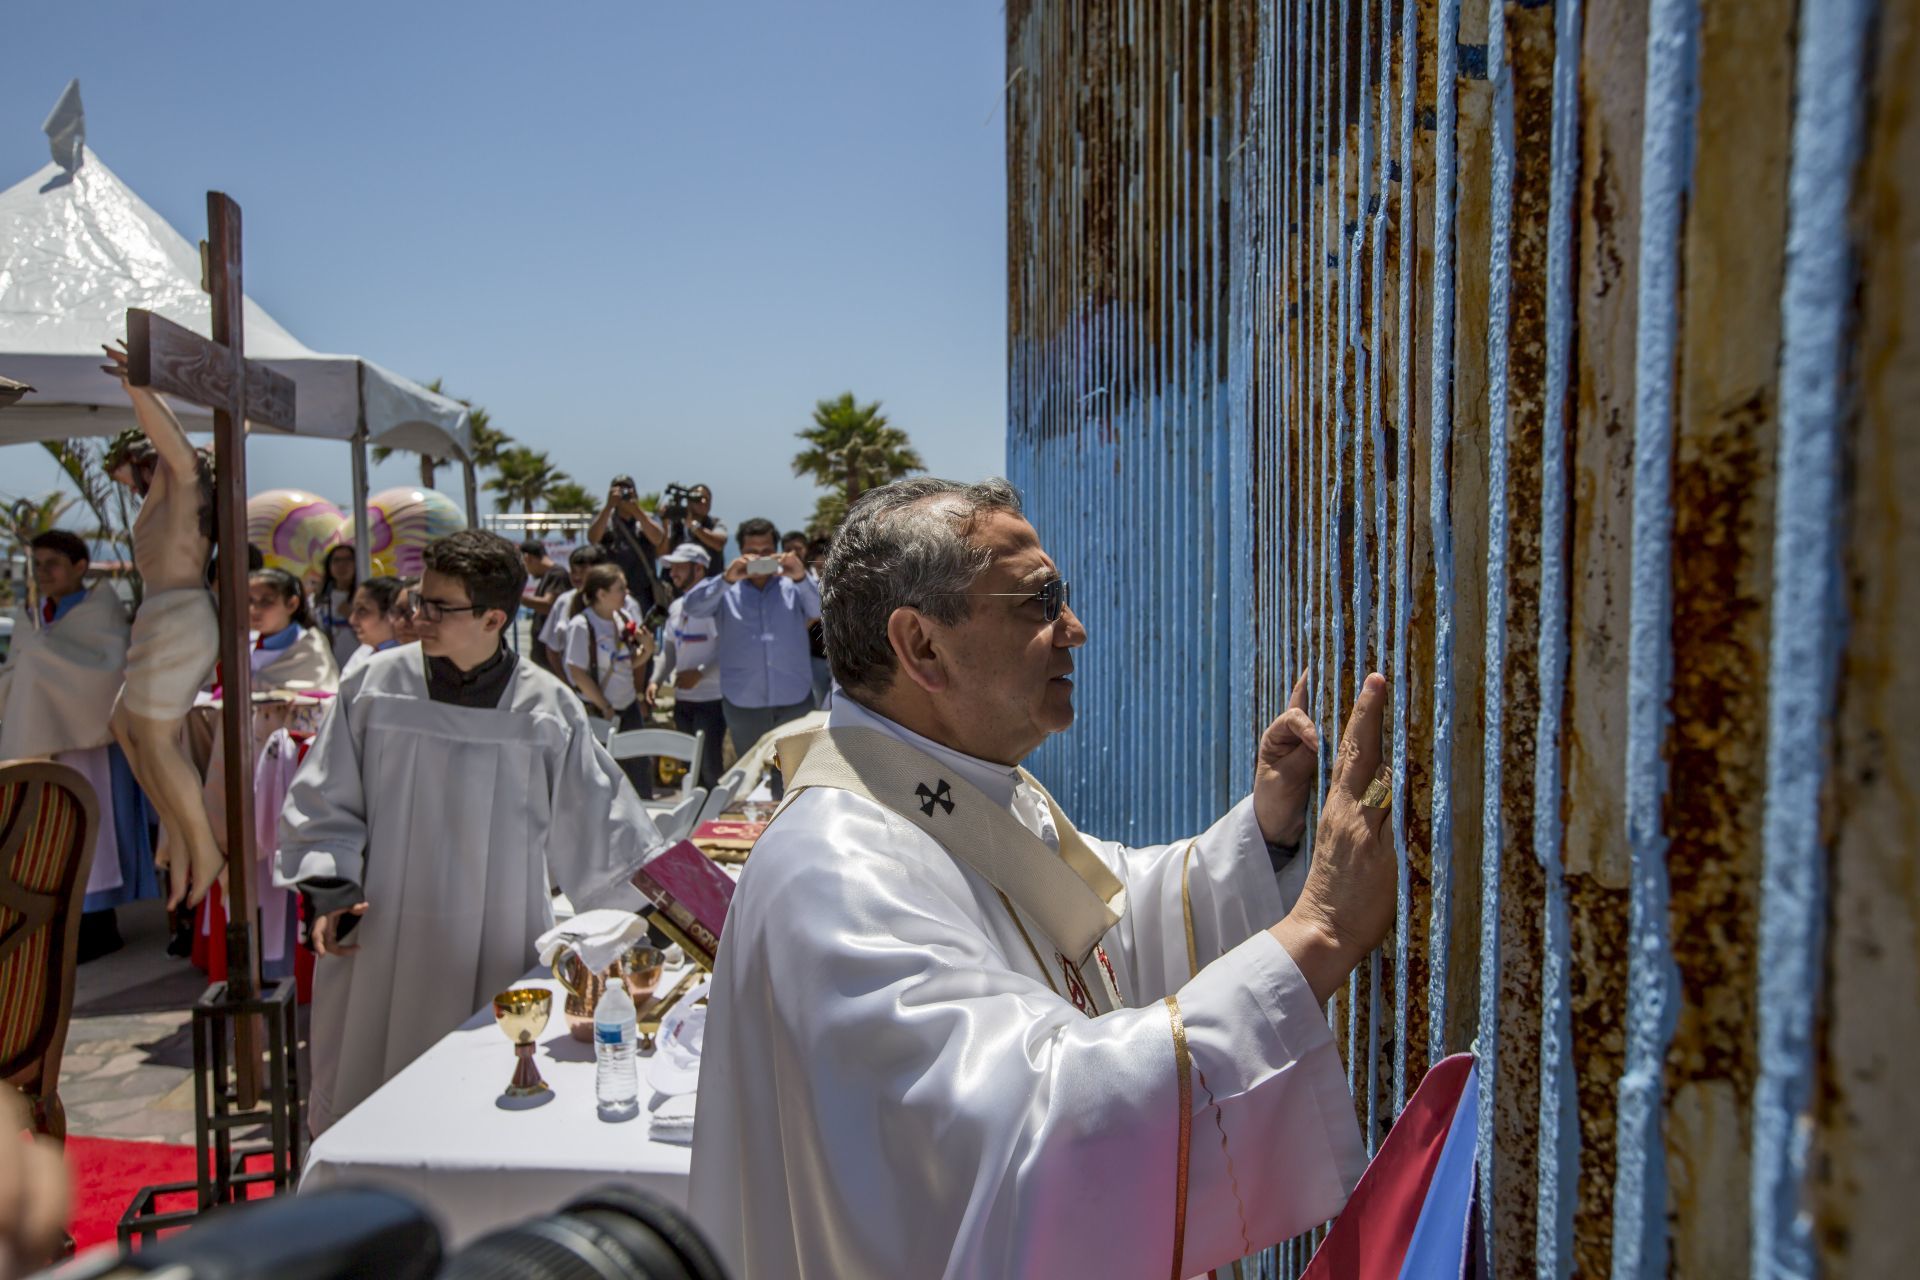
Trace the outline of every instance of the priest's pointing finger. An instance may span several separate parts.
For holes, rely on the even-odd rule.
[[[1360,807],[1371,832],[1379,833],[1388,811],[1375,784],[1380,775],[1386,685],[1385,677],[1376,671],[1368,675],[1356,700],[1340,745],[1332,780],[1333,789],[1342,792]]]

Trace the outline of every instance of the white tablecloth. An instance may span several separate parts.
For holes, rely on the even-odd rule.
[[[648,1089],[646,1055],[640,1059],[642,1111],[631,1121],[608,1124],[597,1117],[592,1045],[571,1039],[562,1012],[564,994],[542,967],[515,985],[544,987],[555,992],[553,1017],[542,1037],[535,1062],[554,1094],[545,1104],[530,1110],[505,1110],[501,1095],[516,1066],[512,1047],[494,1023],[491,1005],[451,1033],[313,1142],[299,1187],[303,1191],[350,1182],[379,1184],[407,1195],[435,1214],[450,1248],[489,1231],[554,1209],[580,1192],[611,1182],[641,1187],[685,1206],[691,1147],[650,1141],[648,1134]],[[668,990],[685,969],[665,973],[659,990]]]

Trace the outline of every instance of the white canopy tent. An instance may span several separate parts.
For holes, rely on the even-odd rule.
[[[210,298],[202,290],[199,251],[83,147],[81,165],[71,173],[53,163],[0,194],[0,369],[36,389],[0,419],[0,444],[116,434],[135,423],[119,381],[102,371],[102,344],[125,339],[128,307],[149,309],[203,335],[210,331]],[[477,527],[468,411],[456,401],[357,356],[315,353],[248,298],[243,303],[246,354],[285,374],[296,383],[295,436],[336,439],[352,443],[356,547],[366,573],[367,445],[379,445],[459,460],[466,467],[468,520]],[[207,411],[193,404],[176,404],[190,430]]]

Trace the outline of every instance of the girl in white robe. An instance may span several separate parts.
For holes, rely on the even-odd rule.
[[[328,887],[336,897],[369,903],[352,936],[358,952],[324,958],[316,968],[311,1034],[310,1127],[317,1134],[530,969],[537,937],[554,925],[550,891],[556,884],[578,908],[614,906],[636,911],[644,901],[626,878],[661,843],[658,831],[594,734],[578,698],[545,671],[516,658],[497,706],[464,706],[430,699],[425,656],[415,643],[373,655],[345,679],[282,809],[278,885]]]

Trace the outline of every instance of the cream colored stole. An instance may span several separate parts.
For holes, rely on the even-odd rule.
[[[788,735],[776,744],[786,790],[781,812],[797,793],[811,787],[829,787],[859,795],[913,823],[956,859],[972,868],[1000,893],[1049,985],[1090,1016],[1125,1005],[1100,941],[1126,911],[1126,888],[1074,828],[1051,797],[1024,769],[1018,773],[1047,803],[1061,845],[1058,852],[1020,823],[1008,810],[924,752],[881,731],[861,728],[822,729]],[[1054,952],[1051,964],[1029,932],[1022,916],[1034,923]]]

